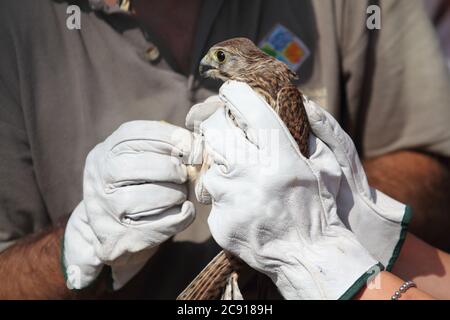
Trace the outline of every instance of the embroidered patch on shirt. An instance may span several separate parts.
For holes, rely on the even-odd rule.
[[[277,24],[264,39],[260,42],[259,47],[266,53],[286,63],[291,70],[297,71],[310,55],[310,51],[301,39],[284,26]]]

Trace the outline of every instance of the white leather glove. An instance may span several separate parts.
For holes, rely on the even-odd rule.
[[[103,142],[98,145],[89,153],[85,165],[83,187],[83,200],[72,213],[65,230],[63,250],[63,263],[69,288],[81,289],[92,283],[100,272],[104,264],[111,265],[114,289],[119,289],[137,273],[145,264],[154,251],[155,247],[186,228],[194,220],[195,212],[193,204],[187,200],[186,190],[187,170],[180,160],[190,153],[192,136],[189,131],[166,123],[153,121],[135,121],[124,124]]]
[[[347,228],[353,232],[360,243],[368,250],[371,255],[390,271],[399,255],[407,230],[412,213],[409,207],[370,187],[353,142],[332,116],[314,102],[306,98],[304,102],[313,134],[330,148],[310,149],[310,158],[320,170],[324,182],[328,190],[335,197],[338,216]],[[204,102],[192,107],[186,118],[186,127],[198,133],[201,123],[208,118],[218,109],[225,105],[218,95],[209,98]],[[196,187],[197,198],[201,203],[211,204],[210,195],[204,190],[201,176]],[[335,171],[336,167],[328,165],[333,162],[337,163],[341,171]]]
[[[305,98],[305,105],[312,131],[316,137],[325,143],[333,153],[323,153],[319,156],[313,155],[315,163],[323,170],[324,175],[329,175],[328,164],[332,161],[337,161],[344,175],[339,184],[333,183],[332,179],[324,179],[327,183],[327,188],[336,196],[337,208],[339,217],[350,230],[354,232],[361,244],[379,261],[390,271],[398,257],[406,235],[408,225],[412,215],[411,208],[369,186],[366,175],[353,142],[332,116],[313,101]]]
[[[313,162],[302,156],[294,140],[281,120],[266,102],[246,84],[232,81],[224,84],[220,91],[220,98],[226,103],[226,108],[220,108],[209,118],[200,125],[200,130],[204,137],[205,151],[212,161],[211,167],[203,174],[201,182],[212,198],[212,210],[208,221],[212,235],[220,246],[238,256],[253,268],[267,274],[274,282],[284,297],[288,299],[326,299],[351,298],[374,273],[381,270],[378,264],[339,219],[333,195],[327,191],[320,172]],[[311,149],[321,152],[328,147],[312,135]],[[330,163],[336,179],[340,179],[340,168],[335,161]]]

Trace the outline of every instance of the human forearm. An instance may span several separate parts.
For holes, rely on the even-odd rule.
[[[408,234],[402,250],[392,272],[403,279],[414,280],[420,289],[432,295],[438,299],[450,299],[450,255],[427,244],[413,235]]]
[[[60,265],[61,240],[64,232],[64,227],[59,226],[38,235],[32,235],[20,241],[0,254],[0,299],[67,299],[81,297],[85,298],[91,296],[96,295],[101,291],[101,287],[91,288],[82,292],[71,291],[67,289]]]
[[[60,241],[64,230],[61,226],[36,236],[31,236],[20,241],[0,254],[0,288],[0,299],[30,299],[67,298],[71,296],[70,291],[66,288],[64,279],[60,269]]]
[[[447,210],[450,205],[450,171],[444,160],[420,153],[411,151],[401,151],[365,161],[364,166],[369,180],[369,184],[398,200],[412,206],[414,214],[409,230],[432,245],[445,249],[450,249],[450,240],[447,233],[450,228],[450,215]]]
[[[406,238],[400,255],[393,269],[392,273],[383,272],[368,286],[363,289],[355,299],[359,299],[363,300],[370,299],[390,299],[390,297],[399,287],[404,281],[401,279],[412,280],[417,284],[418,288],[412,288],[401,298],[413,300],[430,299],[431,296],[437,299],[450,299],[450,293],[448,289],[450,286],[450,255],[443,252],[427,244],[413,235],[409,233]]]
[[[356,300],[390,300],[394,293],[406,282],[389,272],[381,272],[353,298]],[[400,296],[399,300],[429,300],[433,299],[433,297],[417,288],[413,288],[415,287],[409,289],[404,293]]]

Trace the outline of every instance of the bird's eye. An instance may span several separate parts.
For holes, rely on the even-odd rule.
[[[217,60],[221,63],[225,61],[225,53],[223,51],[219,50],[216,53]]]

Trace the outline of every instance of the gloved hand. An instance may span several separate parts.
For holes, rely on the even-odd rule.
[[[208,221],[212,235],[220,246],[238,256],[253,268],[268,275],[274,282],[284,297],[288,299],[335,299],[352,297],[374,273],[381,270],[377,262],[355,238],[354,234],[346,228],[337,215],[335,199],[327,190],[319,170],[312,161],[303,157],[288,130],[269,105],[246,84],[231,81],[223,85],[220,91],[220,96],[227,108],[220,108],[209,118],[200,125],[200,132],[204,135],[205,151],[212,162],[211,166],[202,176],[201,183],[212,197],[212,208]],[[320,153],[328,147],[318,139],[311,135],[311,148]],[[334,179],[339,181],[341,171],[336,161],[328,164],[335,174]]]
[[[332,116],[322,108],[312,101],[305,99],[305,105],[312,131],[316,137],[325,143],[332,152],[312,155],[314,161],[322,170],[324,175],[331,175],[327,167],[330,161],[337,161],[344,175],[339,184],[333,183],[333,179],[324,179],[327,184],[327,188],[333,193],[336,198],[338,214],[340,218],[349,229],[354,232],[361,244],[379,261],[390,271],[399,255],[412,214],[410,207],[405,205],[369,186],[366,175],[353,142]]]
[[[367,178],[352,140],[339,125],[334,118],[314,102],[306,98],[304,104],[314,136],[326,144],[330,148],[310,148],[310,158],[319,169],[327,189],[336,198],[337,214],[346,227],[354,233],[357,239],[369,252],[374,258],[380,262],[390,271],[399,255],[406,233],[408,224],[411,218],[411,212],[410,208],[368,185]],[[198,133],[201,123],[212,115],[215,111],[224,106],[224,102],[217,96],[212,96],[204,102],[192,107],[186,118],[186,127]],[[210,203],[210,196],[204,189],[201,176],[196,187],[198,201],[204,203]],[[336,171],[334,166],[329,165],[333,162],[340,166],[340,171]],[[312,147],[317,143],[313,142]]]
[[[195,216],[195,210],[193,204],[187,200],[186,186],[187,170],[181,159],[190,153],[192,136],[189,131],[166,123],[153,121],[135,121],[124,124],[103,142],[96,146],[89,154],[86,160],[83,185],[83,200],[72,213],[65,231],[62,256],[68,287],[78,289],[86,287],[93,282],[100,272],[104,264],[111,265],[114,289],[119,289],[143,267],[158,245],[184,229],[192,222]]]

